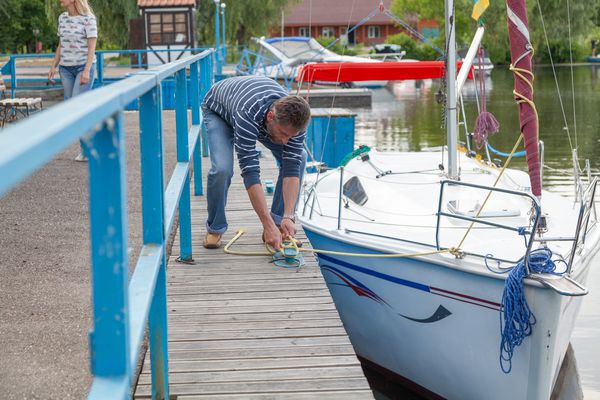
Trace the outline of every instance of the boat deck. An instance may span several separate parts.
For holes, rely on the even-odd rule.
[[[298,399],[372,399],[373,395],[313,255],[305,253],[306,265],[298,269],[277,267],[265,256],[238,256],[225,254],[222,250],[206,250],[201,245],[206,215],[205,196],[192,197],[193,238],[195,263],[191,265],[177,263],[180,240],[176,237],[168,264],[169,373],[170,395],[179,399],[270,399],[275,398]],[[240,227],[248,232],[232,248],[239,251],[264,251],[261,239],[262,227],[252,208],[237,171],[230,190],[227,208],[230,228],[224,237],[224,244],[231,239]],[[150,356],[146,354],[134,397],[138,399],[151,398]],[[262,152],[261,175],[276,182],[276,168],[269,152]],[[308,246],[304,233],[300,231],[298,237]]]

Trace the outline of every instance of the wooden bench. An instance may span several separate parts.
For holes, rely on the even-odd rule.
[[[0,128],[4,126],[7,122],[13,121],[19,118],[19,116],[25,117],[29,116],[32,112],[39,111],[43,108],[43,103],[41,98],[3,98],[6,94],[6,87],[0,74]]]

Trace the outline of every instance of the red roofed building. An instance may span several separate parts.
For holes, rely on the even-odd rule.
[[[383,43],[387,37],[402,32],[391,19],[379,10],[380,0],[304,0],[303,2],[292,7],[286,12],[284,20],[284,36],[331,37],[345,37],[347,31],[356,25],[375,11],[375,15],[348,35],[347,39],[349,44],[363,43],[369,45]],[[389,9],[393,0],[383,0],[383,6]]]
[[[383,13],[380,4],[386,9],[390,8],[392,0],[332,0],[303,0],[303,2],[292,7],[285,13],[284,24],[284,36],[327,37],[343,38],[350,44],[362,43],[369,45],[384,43],[387,37],[396,34],[403,32],[403,28],[398,27],[390,17]],[[374,11],[374,15],[346,37],[347,31],[364,20]],[[420,22],[413,27],[421,29]],[[426,27],[432,29],[430,22]]]

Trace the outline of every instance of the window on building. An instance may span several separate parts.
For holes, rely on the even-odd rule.
[[[336,36],[335,35],[335,31],[333,27],[324,27],[323,26],[321,35],[327,38]]]
[[[368,26],[368,33],[367,31],[368,38],[372,39],[373,38],[379,38],[380,36],[380,27],[378,26]]]
[[[304,37],[310,37],[310,32],[309,27],[300,27],[299,30],[299,36]]]
[[[182,12],[174,13],[164,13],[151,13],[147,14],[147,20],[149,28],[149,43],[154,45],[188,43],[188,23],[187,14]]]

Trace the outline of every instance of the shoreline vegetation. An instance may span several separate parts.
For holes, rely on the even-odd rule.
[[[536,50],[535,61],[538,65],[550,62],[550,53],[554,63],[583,62],[592,54],[591,41],[600,39],[600,2],[583,2],[571,5],[569,10],[561,0],[549,0],[542,2],[528,2],[532,42]],[[52,53],[57,46],[56,19],[61,10],[58,0],[0,0],[0,55],[34,53],[41,48],[41,53]],[[238,2],[226,1],[228,11],[226,25],[228,46],[236,47],[250,45],[250,37],[278,36],[281,29],[281,13],[297,4],[301,0],[275,0],[267,2],[257,2],[251,9]],[[129,21],[140,16],[135,0],[90,0],[103,34],[99,39],[98,48],[104,50],[127,49],[129,38]],[[499,65],[510,64],[506,20],[506,10],[503,2],[490,3],[481,22],[495,21],[487,25],[483,45],[493,63]],[[397,15],[403,16],[409,21],[417,21],[421,18],[443,21],[443,9],[437,0],[393,0],[390,8]],[[196,31],[200,46],[212,45],[214,41],[214,0],[198,0],[196,15]],[[434,60],[440,57],[431,46],[416,41],[405,33],[387,37],[386,43],[399,44],[406,53],[405,57],[421,60]],[[477,23],[469,17],[473,0],[456,0],[457,40],[459,47],[467,47]],[[362,45],[346,47],[338,43],[331,48],[337,53],[351,55],[368,52],[370,47]],[[437,47],[444,48],[443,37],[439,37],[432,40]],[[317,38],[320,42],[330,44],[333,38]],[[440,22],[440,32],[444,31],[443,22]]]

